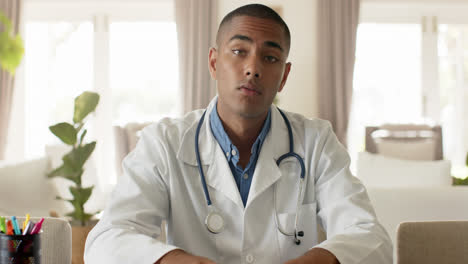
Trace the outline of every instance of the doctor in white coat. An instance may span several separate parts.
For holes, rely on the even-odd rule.
[[[123,163],[124,173],[114,192],[102,218],[86,239],[85,263],[212,263],[235,264],[243,263],[386,264],[392,263],[392,247],[388,234],[378,222],[365,189],[359,180],[352,176],[349,169],[349,156],[332,131],[329,122],[317,119],[309,120],[300,115],[284,111],[284,118],[278,108],[271,105],[275,95],[283,89],[292,65],[286,62],[290,45],[290,34],[286,24],[274,11],[264,5],[247,5],[234,10],[224,18],[218,30],[217,47],[209,50],[209,71],[217,83],[218,95],[205,110],[194,111],[179,119],[165,119],[144,129],[135,150],[126,157]],[[301,186],[301,166],[298,158],[288,157],[276,164],[282,155],[291,151],[290,138],[295,152],[304,164],[304,180]],[[157,240],[162,220],[167,220],[167,244]],[[317,236],[317,224],[326,231],[327,239],[319,244]],[[207,215],[214,216],[207,226]],[[213,128],[217,119],[219,127]]]

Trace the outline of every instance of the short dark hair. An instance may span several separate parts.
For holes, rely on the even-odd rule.
[[[240,16],[247,16],[271,20],[279,24],[284,30],[285,35],[286,39],[286,50],[288,54],[290,46],[291,40],[290,33],[289,29],[287,25],[277,12],[276,12],[271,8],[267,6],[260,4],[248,4],[250,5],[245,5],[238,8],[232,11],[225,16],[221,22],[218,29],[216,37],[216,41],[219,46],[220,42],[220,34],[225,25],[232,21],[233,18]]]

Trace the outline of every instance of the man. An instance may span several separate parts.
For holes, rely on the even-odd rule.
[[[209,50],[209,67],[211,75],[217,82],[218,95],[205,110],[194,111],[179,119],[165,119],[144,129],[137,147],[123,162],[124,173],[101,220],[88,236],[85,257],[87,263],[285,263],[290,264],[309,263],[313,264],[354,263],[384,264],[391,263],[392,256],[391,243],[385,231],[377,221],[364,187],[349,171],[349,157],[334,135],[328,122],[320,120],[309,120],[298,114],[283,112],[271,105],[275,95],[284,88],[291,66],[287,61],[290,45],[290,32],[283,20],[271,8],[257,4],[240,7],[228,14],[220,24],[217,37],[217,47]],[[162,243],[154,238],[160,234],[161,220],[167,220],[168,244]],[[319,244],[317,240],[317,223],[327,232],[328,239]],[[305,172],[304,185],[300,185],[301,167],[299,159],[303,160]],[[291,146],[298,156],[281,159],[282,155],[290,152]]]

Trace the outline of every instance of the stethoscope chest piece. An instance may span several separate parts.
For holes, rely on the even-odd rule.
[[[304,232],[302,231],[297,232],[298,220],[298,214],[300,206],[305,175],[305,165],[303,159],[298,154],[294,152],[294,142],[292,130],[290,123],[285,114],[279,109],[278,110],[283,118],[288,130],[290,151],[282,156],[276,161],[279,168],[281,161],[289,157],[293,157],[297,159],[301,167],[301,171],[298,196],[295,220],[295,225],[294,232],[285,232],[280,225],[278,218],[278,214],[276,211],[276,184],[274,191],[274,201],[275,219],[278,230],[286,236],[294,236],[294,241],[298,246],[301,242],[298,237],[304,236]],[[208,206],[208,213],[205,219],[205,224],[208,230],[213,234],[217,234],[223,231],[225,224],[223,216],[213,207],[206,182],[202,166],[199,150],[199,134],[206,112],[206,110],[201,117],[195,134],[195,153],[202,186]]]
[[[212,233],[217,234],[221,232],[224,228],[224,220],[220,213],[219,213],[216,211],[210,211],[206,217],[205,220],[205,224],[208,230]]]

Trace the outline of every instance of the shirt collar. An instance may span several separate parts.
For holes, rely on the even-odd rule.
[[[210,114],[210,126],[213,134],[219,144],[225,155],[228,161],[232,161],[236,165],[239,160],[239,152],[236,146],[232,144],[231,140],[225,131],[221,121],[217,112],[217,101],[214,108]],[[256,140],[252,146],[251,152],[253,156],[258,155],[262,145],[270,129],[271,125],[271,108],[269,110],[262,129],[259,134]]]

